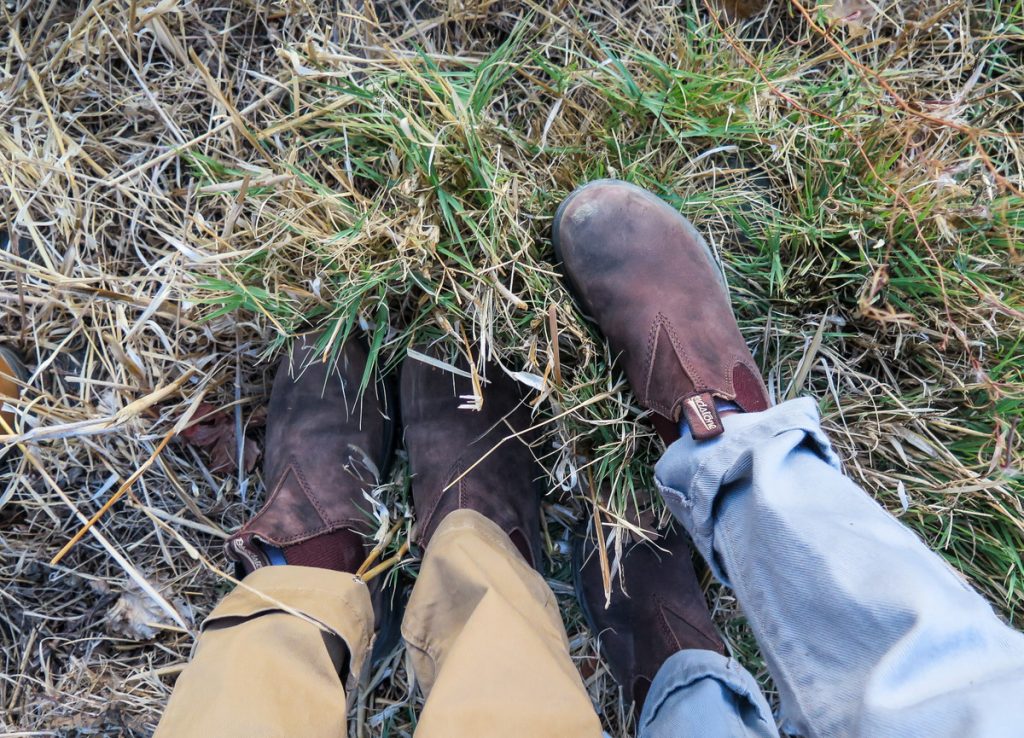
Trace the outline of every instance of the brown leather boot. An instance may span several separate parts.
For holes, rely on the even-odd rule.
[[[725,646],[714,626],[692,564],[689,544],[684,534],[678,531],[663,531],[653,543],[633,540],[626,544],[617,575],[612,575],[612,593],[607,607],[593,523],[589,521],[586,531],[574,541],[573,560],[576,592],[586,620],[613,675],[625,692],[627,702],[635,701],[639,713],[656,673],[669,657],[683,649],[703,649],[725,654]],[[610,561],[614,551],[608,551]]]
[[[383,382],[371,383],[360,396],[359,389],[368,357],[360,341],[348,340],[334,361],[323,362],[315,350],[317,336],[299,338],[278,368],[268,408],[264,461],[264,481],[269,496],[263,508],[226,542],[227,554],[249,572],[283,556],[284,563],[356,572],[368,553],[363,537],[376,529],[363,493],[376,486],[383,475],[393,447],[393,407]]]
[[[711,438],[723,431],[715,399],[733,403],[745,412],[765,410],[770,402],[758,369],[740,333],[731,309],[722,276],[705,241],[689,222],[660,198],[634,185],[614,180],[598,180],[576,189],[560,206],[553,221],[553,240],[557,256],[584,311],[597,322],[642,405],[656,413],[654,424],[666,442],[677,439],[681,413],[696,440]]]
[[[417,519],[417,541],[423,548],[447,513],[460,509],[474,509],[504,529],[527,560],[536,568],[540,565],[540,488],[535,481],[543,475],[529,447],[536,434],[526,431],[531,425],[531,416],[518,384],[495,365],[488,366],[483,393],[483,407],[478,411],[459,408],[461,397],[472,395],[472,381],[414,359],[405,359],[401,375],[401,409],[412,480],[412,493]]]

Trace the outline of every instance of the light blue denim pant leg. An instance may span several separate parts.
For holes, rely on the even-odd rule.
[[[725,433],[713,440],[697,444],[687,436],[670,446],[655,472],[667,504],[689,533],[719,580],[732,587],[761,648],[780,695],[784,729],[813,738],[1019,738],[1024,735],[1024,636],[1005,625],[984,599],[963,582],[944,561],[844,475],[820,427],[816,403],[800,398],[759,413],[731,415],[724,419]]]
[[[685,650],[677,653],[665,662],[653,681],[637,726],[637,738],[779,738],[771,711],[754,678],[734,660],[706,650]]]

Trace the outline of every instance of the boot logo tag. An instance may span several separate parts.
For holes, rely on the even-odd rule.
[[[704,425],[707,431],[714,430],[718,428],[716,421],[715,415],[704,400],[699,396],[695,396],[688,399],[688,403],[696,415]]]

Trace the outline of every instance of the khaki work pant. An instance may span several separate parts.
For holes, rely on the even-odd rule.
[[[402,628],[417,679],[427,699],[416,730],[417,737],[479,738],[489,736],[596,738],[602,734],[599,722],[569,653],[567,639],[553,592],[498,526],[472,510],[451,512],[433,535],[408,605]],[[339,637],[349,646],[351,675],[359,675],[372,639],[373,615],[367,587],[350,574],[304,567],[280,566],[258,569],[222,601],[206,621],[191,663],[180,675],[155,738],[270,737],[338,738],[346,735],[346,694],[324,638]]]

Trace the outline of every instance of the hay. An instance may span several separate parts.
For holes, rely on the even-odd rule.
[[[0,7],[0,212],[13,244],[1,253],[0,326],[35,371],[19,403],[16,434],[5,436],[0,536],[0,627],[3,631],[0,726],[47,735],[149,734],[187,656],[196,625],[228,588],[219,542],[260,504],[259,472],[214,471],[208,450],[178,437],[204,402],[228,415],[258,445],[270,369],[289,336],[306,325],[328,328],[337,343],[351,331],[368,332],[380,367],[393,369],[412,340],[440,339],[449,352],[493,359],[537,390],[537,419],[548,431],[541,460],[553,474],[545,514],[550,580],[564,607],[573,649],[610,734],[623,736],[631,723],[581,621],[569,587],[567,533],[593,504],[586,482],[607,492],[599,502],[613,525],[632,497],[648,495],[659,446],[594,328],[582,319],[554,271],[548,231],[553,208],[577,183],[600,176],[625,177],[665,195],[708,234],[724,265],[742,327],[777,399],[809,391],[820,399],[828,428],[852,476],[917,531],[1016,623],[1020,616],[1022,334],[1021,187],[1021,9],[1002,3],[903,2],[834,10],[778,1],[739,25],[724,25],[704,3],[488,1],[353,3],[16,0]],[[375,677],[376,688],[361,696],[353,730],[360,735],[408,735],[417,703],[399,650]],[[711,586],[717,617],[738,657],[766,681],[763,663],[729,593]],[[126,495],[53,567],[48,562],[117,489],[148,463]],[[402,462],[380,496],[394,523],[410,514]],[[399,552],[398,535],[381,560]]]

